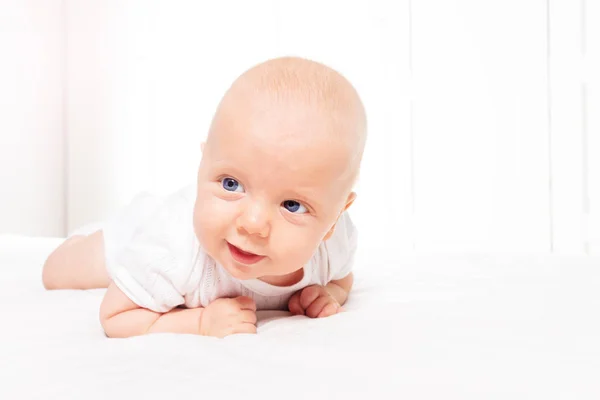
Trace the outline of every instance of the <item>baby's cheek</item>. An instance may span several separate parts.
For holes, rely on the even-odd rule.
[[[287,269],[294,270],[306,264],[310,260],[320,243],[320,241],[317,236],[303,232],[289,232],[288,234],[282,235],[278,238],[277,246],[279,250],[280,259],[286,260]]]
[[[218,217],[214,211],[214,207],[209,199],[198,198],[194,211],[194,226],[197,237],[202,242],[211,237],[213,233],[217,228]]]
[[[202,237],[216,238],[223,239],[227,234],[235,212],[235,202],[226,201],[215,196],[206,196],[208,197],[198,199],[194,213],[194,219],[196,227],[196,231],[201,233]]]

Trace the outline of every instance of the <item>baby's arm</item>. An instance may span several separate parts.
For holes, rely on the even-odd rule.
[[[295,315],[305,315],[314,318],[326,317],[342,311],[341,307],[346,301],[353,284],[353,275],[351,271],[347,276],[342,279],[329,282],[326,286],[315,285],[309,286],[295,293],[290,299],[288,303],[288,307],[290,312]]]
[[[112,281],[105,295],[100,308],[100,320],[107,337],[120,338],[142,335],[150,333],[176,333],[204,335],[221,337],[236,333],[256,333],[256,307],[252,299],[245,297],[240,297],[233,299],[218,299],[205,308],[181,309],[176,308],[166,313],[160,313],[140,307],[129,299]]]
[[[348,296],[353,284],[353,274],[351,271],[346,277],[340,280],[332,281],[327,284],[326,287],[330,295],[334,297],[340,305],[344,305],[346,303]]]
[[[178,333],[200,334],[200,321],[204,308],[186,309],[175,309],[170,312],[163,314],[142,308],[133,302],[111,281],[100,307],[100,320],[107,336],[111,337],[120,338],[141,335],[149,333],[167,332]]]

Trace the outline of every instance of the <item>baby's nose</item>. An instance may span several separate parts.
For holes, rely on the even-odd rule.
[[[270,221],[268,209],[259,202],[251,202],[237,220],[237,228],[245,231],[251,235],[257,235],[264,238],[269,236],[270,232]]]

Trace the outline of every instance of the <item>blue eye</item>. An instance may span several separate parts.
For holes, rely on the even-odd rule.
[[[223,178],[221,181],[222,186],[225,190],[233,192],[244,192],[244,188],[243,187],[239,182],[232,178]]]
[[[304,206],[300,203],[296,201],[291,200],[287,200],[282,203],[282,204],[285,209],[292,213],[302,214],[307,212],[308,211],[305,206]]]

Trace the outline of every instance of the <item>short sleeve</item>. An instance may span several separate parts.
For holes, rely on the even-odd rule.
[[[138,306],[158,312],[166,312],[184,303],[185,292],[193,265],[191,252],[193,248],[192,210],[182,197],[172,195],[146,220],[141,222],[130,240],[114,255],[113,259],[107,261],[107,268],[115,284]]]
[[[357,231],[350,218],[348,212],[343,212],[336,225],[333,235],[327,240],[324,243],[327,252],[328,268],[328,272],[327,281],[338,280],[345,278],[352,270],[357,246]]]

